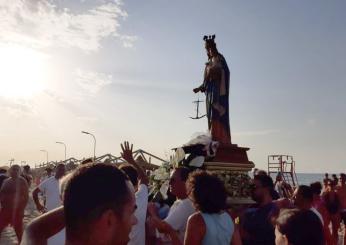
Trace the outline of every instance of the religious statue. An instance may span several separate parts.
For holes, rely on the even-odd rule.
[[[215,35],[211,36],[204,36],[205,46],[208,57],[208,61],[205,67],[203,84],[193,90],[195,93],[204,92],[206,96],[206,108],[208,123],[208,128],[211,134],[213,140],[222,143],[230,144],[231,140],[229,120],[229,87],[230,73],[225,58],[218,52],[215,41]]]

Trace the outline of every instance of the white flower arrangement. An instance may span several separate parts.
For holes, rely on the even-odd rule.
[[[150,190],[149,195],[153,194],[154,196],[159,195],[164,199],[168,198],[167,197],[167,193],[169,186],[170,171],[172,167],[171,163],[165,162],[167,163],[164,163],[150,175]]]

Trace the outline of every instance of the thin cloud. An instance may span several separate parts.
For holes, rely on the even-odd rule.
[[[138,37],[136,36],[122,35],[124,36],[120,36],[120,40],[122,41],[123,47],[128,48],[132,48],[134,47],[134,43],[138,40]]]
[[[108,74],[101,73],[90,71],[85,71],[77,68],[76,73],[76,81],[79,86],[89,95],[94,95],[98,93],[102,88],[112,83],[112,76]]]
[[[0,41],[23,44],[37,48],[54,47],[76,47],[85,51],[97,51],[101,46],[101,40],[107,37],[118,37],[122,41],[124,46],[131,47],[137,38],[134,36],[121,35],[118,31],[120,25],[120,21],[128,17],[127,12],[122,9],[122,5],[120,1],[104,2],[86,11],[79,13],[73,13],[69,8],[58,8],[54,1],[42,0],[2,0],[0,3]]]
[[[31,115],[35,113],[33,106],[29,101],[25,100],[11,99],[7,99],[0,97],[0,108],[2,108],[10,114],[14,116],[27,115]]]

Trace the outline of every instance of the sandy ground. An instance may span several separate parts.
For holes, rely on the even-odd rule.
[[[0,245],[17,245],[18,243],[17,238],[13,229],[11,228],[13,227],[8,227],[4,229],[4,230],[1,234],[0,241]],[[32,198],[31,194],[30,192],[30,196],[27,207],[26,207],[24,219],[24,224],[25,226],[33,219],[39,215],[39,212],[37,211]]]

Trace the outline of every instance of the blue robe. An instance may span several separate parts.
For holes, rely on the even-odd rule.
[[[230,129],[229,120],[229,89],[230,73],[225,58],[220,54],[218,54],[217,57],[210,58],[206,65],[204,82],[201,89],[205,92],[206,98],[206,107],[208,122],[208,129],[210,130],[213,140],[215,140],[224,143],[231,143]]]

